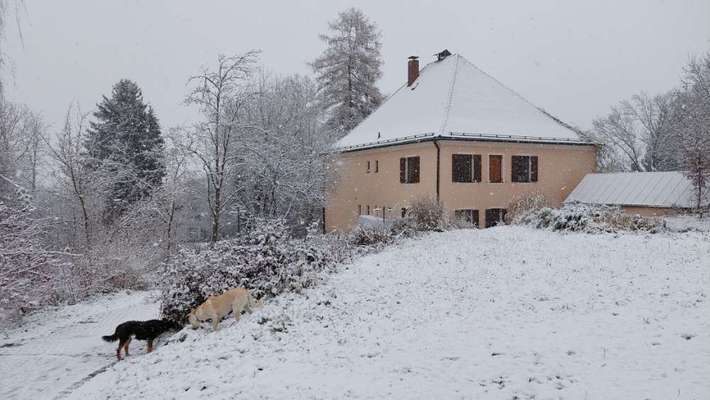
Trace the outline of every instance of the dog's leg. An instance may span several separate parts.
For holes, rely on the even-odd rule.
[[[118,347],[116,351],[116,355],[118,360],[120,361],[121,359],[121,350],[124,346],[126,342],[122,337],[119,342]]]
[[[125,343],[124,345],[125,355],[126,357],[129,356],[129,345],[132,339],[130,336]]]
[[[153,351],[153,339],[149,339],[147,342],[147,352],[149,353]]]
[[[240,320],[242,312],[244,311],[247,306],[248,302],[243,299],[236,299],[232,305],[234,315],[235,319],[237,322]]]

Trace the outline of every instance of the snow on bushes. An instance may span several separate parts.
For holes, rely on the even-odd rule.
[[[416,236],[417,232],[436,231],[442,231],[451,227],[446,217],[446,213],[441,203],[433,199],[423,198],[414,201],[404,217],[383,222],[370,216],[360,216],[359,224],[350,235],[350,242],[357,246],[371,246],[380,247],[401,238]]]
[[[579,203],[565,204],[561,209],[544,208],[534,209],[527,213],[516,218],[518,224],[533,226],[539,229],[546,229],[554,231],[568,231],[594,233],[628,231],[643,231],[654,233],[662,229],[662,223],[656,219],[627,214],[623,213],[620,207],[591,205]]]
[[[526,194],[522,196],[516,197],[508,204],[507,211],[505,218],[508,224],[518,224],[522,218],[530,213],[549,206],[547,201],[542,193],[538,192],[535,192],[530,194]]]
[[[56,304],[64,297],[68,287],[71,264],[66,255],[60,252],[46,250],[44,243],[46,234],[43,222],[32,217],[34,209],[29,198],[20,193],[18,204],[7,204],[0,199],[0,324],[15,321],[25,313],[49,304]]]
[[[160,279],[162,286],[161,313],[163,317],[183,322],[190,310],[205,301],[208,296],[219,294],[228,289],[241,286],[251,289],[257,298],[274,296],[284,292],[298,292],[318,281],[318,272],[331,267],[350,256],[346,243],[338,237],[329,235],[310,235],[303,239],[297,239],[290,236],[284,223],[279,220],[257,221],[252,232],[239,238],[217,242],[213,246],[203,245],[193,249],[180,247],[176,256],[165,268]]]
[[[388,225],[360,226],[347,236],[314,234],[313,230],[302,240],[289,235],[285,222],[278,220],[258,220],[249,234],[233,239],[221,241],[211,245],[199,245],[195,248],[179,247],[176,256],[165,267],[158,279],[162,288],[161,313],[163,317],[184,322],[189,311],[203,302],[211,295],[220,294],[228,289],[241,286],[251,289],[256,297],[272,297],[284,292],[299,292],[304,288],[312,286],[318,279],[318,273],[356,255],[376,250],[402,237],[413,237],[417,231],[442,230],[446,227],[445,212],[438,202],[426,200],[414,203],[407,216]]]
[[[443,205],[437,200],[432,198],[418,198],[412,203],[410,208],[407,211],[406,217],[411,218],[417,231],[442,231],[447,229],[448,223]]]

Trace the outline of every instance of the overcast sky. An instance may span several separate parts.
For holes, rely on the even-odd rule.
[[[25,9],[20,16],[23,41],[19,40],[15,23],[8,24],[4,48],[10,59],[3,72],[9,99],[31,105],[55,128],[59,127],[69,102],[77,100],[84,111],[92,111],[102,94],[109,94],[113,84],[123,77],[135,80],[143,90],[145,99],[154,106],[164,128],[187,122],[196,115],[183,105],[187,77],[215,60],[218,53],[230,54],[261,48],[263,65],[274,72],[310,74],[308,63],[324,49],[318,37],[338,12],[353,5],[362,9],[382,30],[384,75],[379,85],[385,95],[392,92],[406,80],[406,56],[417,55],[429,62],[433,53],[446,48],[463,56],[511,88],[562,119],[588,129],[592,119],[607,112],[609,106],[640,91],[656,94],[678,85],[683,66],[692,55],[710,51],[710,0],[522,1],[295,1],[93,0],[25,0]]]

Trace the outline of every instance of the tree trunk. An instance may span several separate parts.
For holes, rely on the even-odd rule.
[[[168,225],[166,234],[167,238],[166,259],[170,259],[172,244],[172,226],[176,207],[175,204],[175,200],[172,200],[171,203],[170,212],[168,220]]]
[[[221,209],[221,188],[215,188],[215,193],[212,216],[212,225],[211,242],[213,243],[219,240],[220,219]]]

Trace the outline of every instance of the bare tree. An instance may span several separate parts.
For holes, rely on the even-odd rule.
[[[682,165],[685,170],[686,175],[692,182],[695,194],[695,205],[701,216],[710,196],[708,194],[710,183],[710,52],[703,59],[692,59],[686,68],[682,91],[678,93],[679,117],[679,128],[682,138],[681,143]]]
[[[244,107],[249,95],[248,88],[245,88],[258,55],[258,51],[250,51],[243,54],[232,56],[218,56],[216,68],[212,70],[205,68],[201,73],[190,78],[189,82],[193,87],[187,97],[185,102],[199,106],[205,119],[202,123],[196,125],[190,135],[184,148],[197,157],[207,180],[207,198],[211,215],[212,226],[211,241],[216,242],[220,237],[220,223],[224,209],[233,200],[227,191],[228,176],[234,172],[234,160],[230,158],[229,153],[239,132]]]
[[[50,140],[44,139],[54,160],[58,163],[59,167],[57,171],[58,179],[68,187],[80,208],[86,249],[91,248],[91,219],[89,213],[88,197],[89,197],[91,177],[84,161],[85,151],[83,146],[86,127],[87,114],[82,114],[78,107],[70,105],[66,113],[64,127],[57,135],[56,145],[52,145]]]
[[[25,161],[25,167],[28,172],[27,174],[30,188],[33,193],[37,191],[38,177],[39,170],[45,154],[45,144],[43,140],[43,136],[47,128],[43,121],[36,114],[30,114],[26,122],[25,130],[26,134],[25,153],[24,157]]]
[[[311,79],[297,75],[280,77],[262,72],[254,84],[255,94],[249,103],[247,119],[250,124],[238,146],[233,149],[236,158],[242,162],[238,182],[234,182],[238,192],[238,205],[252,216],[287,219],[292,225],[306,225],[319,216],[318,210],[322,204],[325,188],[327,139],[320,135],[319,110],[317,106],[317,86]]]
[[[605,117],[597,119],[593,121],[593,133],[594,138],[604,143],[613,154],[615,159],[621,161],[624,169],[635,171],[644,171],[645,169],[642,161],[644,153],[643,144],[638,135],[635,128],[635,120],[620,107],[612,107],[610,113]]]
[[[138,203],[139,213],[145,215],[143,222],[159,221],[162,226],[161,239],[164,243],[165,256],[169,258],[175,248],[176,240],[176,226],[179,218],[178,211],[182,210],[183,194],[190,189],[188,185],[188,155],[183,148],[177,145],[178,141],[171,135],[168,135],[167,148],[165,154],[165,170],[166,174],[162,185],[154,190],[151,197],[142,203]],[[152,221],[147,220],[153,215]]]
[[[645,171],[651,171],[675,169],[676,165],[673,152],[675,137],[672,130],[672,93],[650,97],[645,92],[633,96],[630,101],[621,102],[624,112],[632,118],[641,142],[643,143],[644,151],[642,162]]]
[[[597,140],[604,145],[605,165],[609,170],[653,171],[660,170],[668,170],[677,168],[677,137],[673,127],[673,103],[674,95],[670,93],[651,97],[644,93],[640,93],[612,108],[610,113],[606,116],[593,121],[593,130],[589,134],[593,140]]]
[[[5,101],[0,96],[0,174],[4,179],[0,180],[0,193],[9,193],[12,189],[10,184],[14,182],[17,170],[17,162],[18,158],[20,137],[19,132],[19,128],[22,119],[20,109],[13,104]]]

